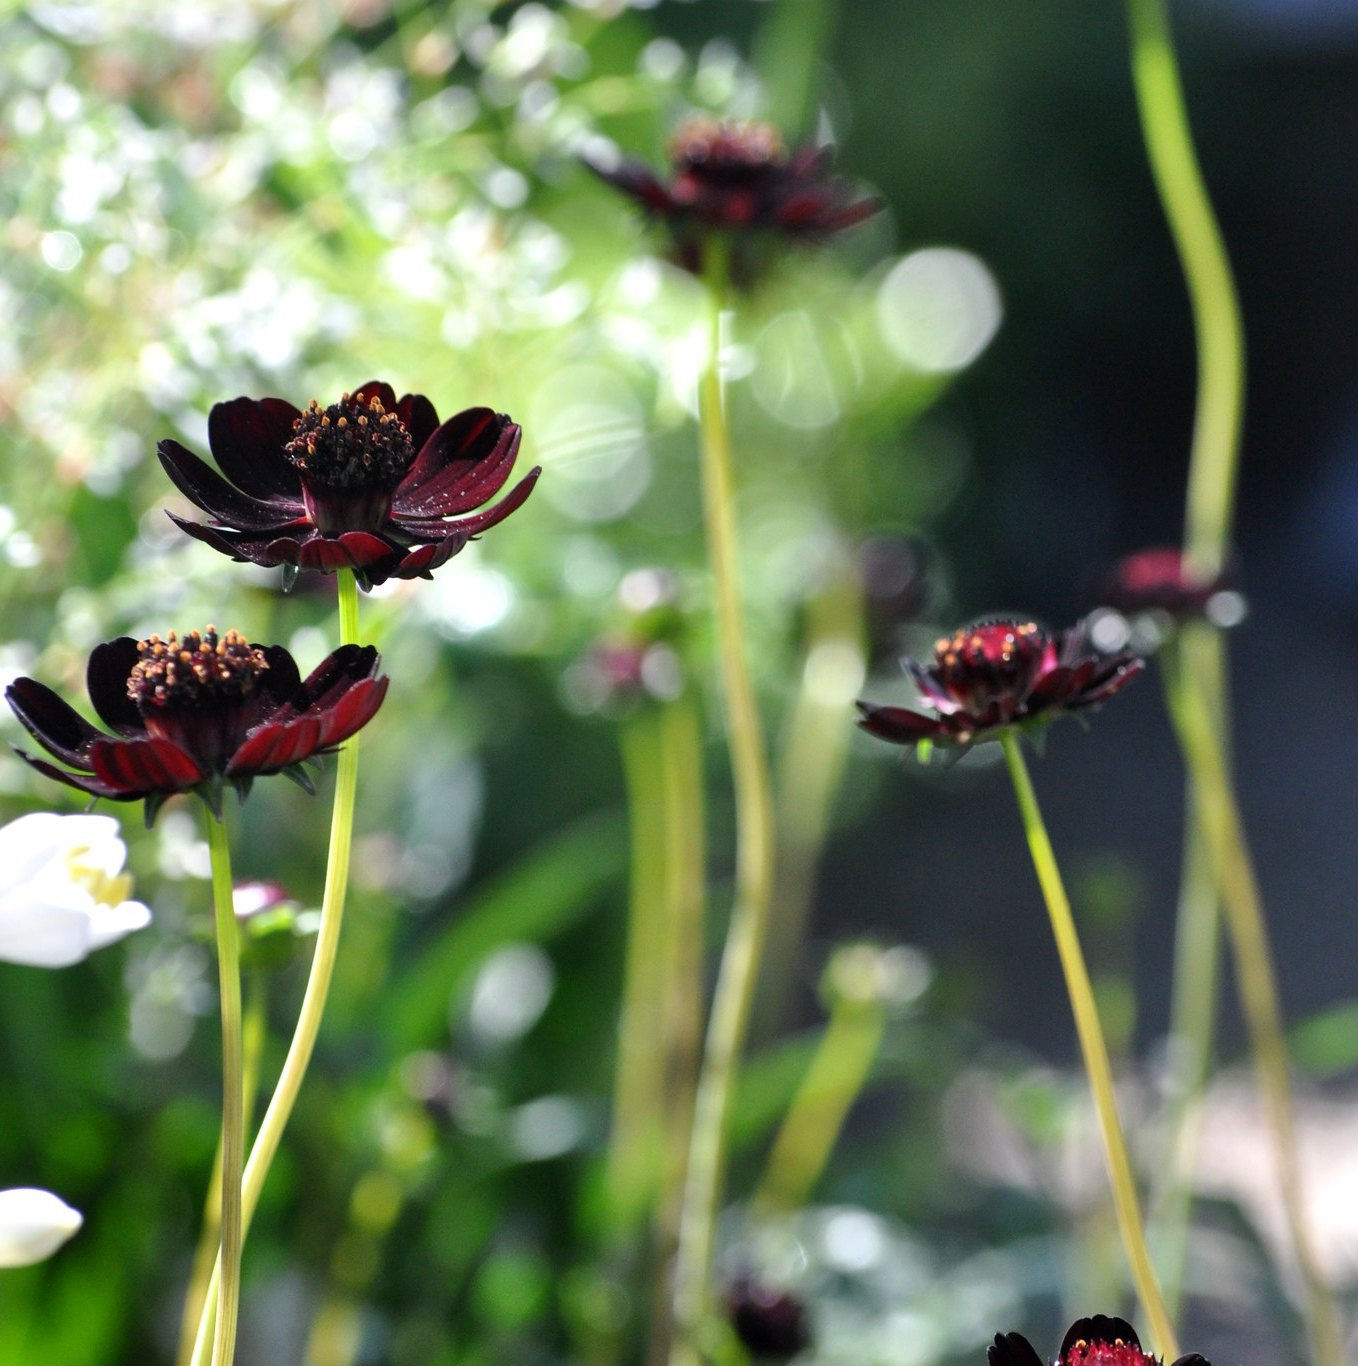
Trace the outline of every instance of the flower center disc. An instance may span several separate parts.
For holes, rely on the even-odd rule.
[[[323,409],[314,399],[294,424],[294,435],[283,452],[310,485],[333,490],[390,491],[396,487],[412,465],[416,454],[410,433],[395,413],[387,411],[378,397],[363,398],[345,393],[339,401]]]
[[[697,118],[680,125],[670,144],[670,157],[676,168],[704,179],[726,181],[740,181],[781,164],[785,158],[785,149],[777,130],[762,122],[727,122],[706,118]]]
[[[1110,1343],[1080,1341],[1074,1344],[1063,1360],[1062,1366],[1157,1366],[1156,1359],[1138,1348],[1121,1340]]]
[[[952,636],[939,641],[935,648],[935,672],[950,693],[975,705],[996,696],[1026,691],[1042,663],[1048,643],[1044,632],[1033,622],[1002,621],[981,623],[959,630]]]
[[[259,677],[268,666],[262,651],[251,646],[237,631],[229,630],[221,637],[211,625],[204,632],[190,631],[181,638],[172,630],[164,641],[157,634],[137,644],[139,658],[128,679],[128,693],[144,716],[148,710],[191,710],[239,701],[252,693]]]

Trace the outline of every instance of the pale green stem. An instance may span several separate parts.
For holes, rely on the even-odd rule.
[[[1183,268],[1192,305],[1198,356],[1198,391],[1188,489],[1186,529],[1187,548],[1197,573],[1208,580],[1220,572],[1226,557],[1232,524],[1244,378],[1244,343],[1239,304],[1225,247],[1197,161],[1164,0],[1128,0],[1132,69],[1145,142],[1157,187]]]
[[[702,959],[705,894],[705,796],[701,718],[693,697],[687,694],[663,705],[659,711],[660,768],[664,784],[663,820],[665,844],[661,985],[664,1044],[664,1131],[656,1237],[656,1273],[646,1360],[656,1366],[667,1358],[674,1332],[670,1288],[678,1239],[702,1037],[703,1001]]]
[[[761,725],[748,666],[740,593],[730,441],[721,370],[721,329],[727,265],[724,252],[713,246],[708,277],[710,316],[709,358],[699,389],[705,524],[713,587],[724,706],[731,757],[736,816],[736,893],[716,986],[697,1092],[676,1267],[674,1299],[678,1339],[670,1360],[677,1365],[702,1360],[707,1319],[716,1217],[722,1196],[727,1122],[769,915],[773,872],[773,822],[769,777]]]
[[[359,736],[355,735],[345,741],[339,752],[326,875],[318,933],[311,968],[293,1038],[245,1168],[242,1190],[243,1228],[248,1229],[270,1167],[290,1117],[314,1049],[337,956],[348,881],[357,780]],[[338,576],[340,643],[357,643],[358,625],[357,585],[352,571],[340,570]],[[216,1313],[221,1264],[220,1260],[205,1301],[193,1366],[205,1366],[204,1327]]]
[[[1227,764],[1206,690],[1210,684],[1195,653],[1195,639],[1210,629],[1198,627],[1186,629],[1180,642],[1180,666],[1171,678],[1171,710],[1197,801],[1197,816],[1205,835],[1235,960],[1238,992],[1251,1039],[1256,1072],[1272,1131],[1284,1208],[1305,1290],[1313,1366],[1341,1366],[1343,1355],[1335,1307],[1321,1270],[1306,1209],[1281,1007],[1268,940],[1266,920]]]
[[[1011,777],[1034,867],[1043,893],[1074,1016],[1079,1042],[1100,1128],[1119,1229],[1156,1352],[1168,1359],[1178,1356],[1177,1341],[1149,1255],[1133,1172],[1119,1115],[1110,1061],[1074,919],[1017,734],[1012,729],[1002,732],[1000,741]]]
[[[650,1207],[657,1190],[661,1134],[664,1060],[662,957],[665,932],[665,776],[660,761],[659,720],[654,707],[645,707],[623,721],[620,732],[628,799],[632,858],[629,918],[618,1039],[613,1115],[606,1178],[617,1231],[632,1233]]]
[[[176,1358],[177,1366],[187,1366],[192,1359],[198,1324],[216,1262],[221,1230],[222,1154],[220,1140],[205,1201],[199,1242],[195,1254],[182,1317],[180,1340]],[[266,1031],[265,994],[256,973],[246,999],[242,1036],[243,1066],[243,1127],[248,1130],[258,1083],[259,1064]]]
[[[220,1270],[219,1300],[212,1335],[212,1366],[230,1366],[234,1359],[239,1302],[243,1234],[241,1175],[244,1152],[244,1085],[239,930],[235,915],[229,843],[225,823],[209,812],[206,818],[211,865],[220,989],[223,1090],[220,1150],[221,1195],[219,1264]]]
[[[886,1025],[886,1013],[880,1002],[844,998],[834,1004],[825,1033],[772,1147],[763,1179],[752,1203],[757,1214],[766,1215],[797,1210],[806,1203],[825,1168],[850,1109],[863,1088],[880,1047]]]

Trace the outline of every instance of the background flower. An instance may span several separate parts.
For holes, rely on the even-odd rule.
[[[83,960],[89,953],[149,924],[152,915],[145,905],[129,898],[133,881],[123,870],[127,852],[114,817],[99,815],[61,815],[43,812],[25,815],[0,828],[0,960],[34,966],[60,968]]]
[[[79,1230],[83,1222],[83,1216],[51,1192],[37,1188],[13,1188],[0,1191],[0,1268],[11,1268],[29,1265],[46,1259]]]

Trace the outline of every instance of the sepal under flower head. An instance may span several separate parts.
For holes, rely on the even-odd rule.
[[[518,509],[530,493],[540,472],[535,468],[494,507],[484,507],[507,482],[518,453],[522,430],[505,415],[483,408],[468,409],[441,423],[430,400],[413,393],[397,399],[391,385],[373,380],[325,407],[314,399],[303,412],[281,398],[240,398],[214,406],[209,416],[209,444],[221,474],[175,440],[161,441],[157,453],[172,482],[210,518],[205,524],[169,515],[184,531],[237,560],[296,571],[352,569],[366,587],[394,578],[428,577],[474,537]]]
[[[789,151],[772,125],[756,121],[721,120],[703,116],[690,119],[679,127],[669,145],[669,179],[662,178],[641,162],[623,159],[612,165],[586,156],[585,166],[664,223],[671,236],[676,263],[699,275],[706,269],[709,242],[714,234],[729,234],[733,244],[732,277],[737,284],[749,284],[757,271],[752,239],[758,235],[778,235],[790,241],[818,240],[860,222],[881,209],[880,200],[856,197],[848,183],[830,174],[830,149],[811,145]]]
[[[1033,621],[999,620],[972,624],[937,642],[932,660],[926,664],[907,658],[902,663],[935,715],[859,701],[861,727],[892,743],[915,745],[927,742],[960,748],[995,737],[1007,727],[1043,724],[1061,714],[1092,708],[1121,690],[1144,666],[1144,660],[1126,652],[1106,656],[1091,649],[1082,626],[1050,634]]]
[[[1144,1350],[1134,1329],[1122,1318],[1097,1315],[1075,1321],[1067,1332],[1052,1366],[1160,1366],[1160,1360]],[[987,1352],[988,1366],[1043,1366],[1043,1362],[1026,1338],[1017,1333],[997,1335]],[[1178,1358],[1173,1366],[1211,1366],[1201,1355],[1195,1353]]]
[[[20,677],[6,691],[7,701],[24,727],[65,769],[17,750],[35,770],[93,796],[122,802],[145,799],[148,825],[165,799],[180,792],[196,792],[220,815],[222,790],[229,783],[243,800],[256,777],[282,772],[312,790],[302,763],[333,750],[373,718],[386,693],[388,679],[376,677],[379,658],[372,646],[344,645],[330,655],[304,680],[284,647],[252,645],[236,632],[208,629],[138,641],[125,636],[98,646],[90,656],[86,684],[95,712],[114,734],[97,730],[44,684]]]

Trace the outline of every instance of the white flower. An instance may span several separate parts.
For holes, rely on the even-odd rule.
[[[35,1188],[0,1189],[0,1268],[10,1268],[29,1265],[49,1257],[82,1227],[83,1216],[51,1192]]]
[[[109,816],[32,813],[0,827],[0,960],[33,966],[60,967],[79,962],[92,952],[149,923],[151,914],[144,904],[128,899],[132,878],[122,871],[126,855],[117,820]]]

